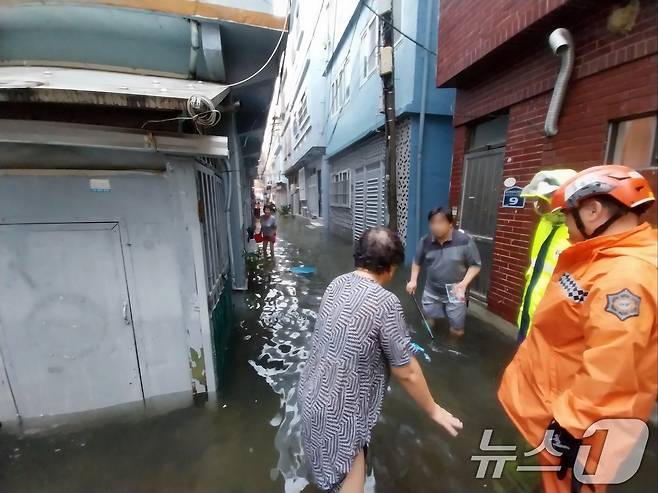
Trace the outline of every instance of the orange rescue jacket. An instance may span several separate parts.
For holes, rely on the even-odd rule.
[[[554,419],[575,437],[580,438],[588,427],[602,418],[637,418],[647,421],[656,402],[657,382],[657,333],[656,329],[657,277],[657,233],[646,223],[624,233],[593,238],[567,248],[560,257],[548,288],[536,312],[531,331],[504,373],[498,396],[509,417],[530,444],[537,447],[542,441],[549,422]]]

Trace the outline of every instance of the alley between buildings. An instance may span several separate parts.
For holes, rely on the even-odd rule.
[[[139,409],[116,417],[52,429],[41,429],[19,437],[4,433],[0,442],[0,492],[77,493],[99,491],[141,493],[271,493],[309,493],[317,491],[308,483],[299,441],[299,426],[295,390],[308,347],[324,288],[335,276],[352,269],[351,244],[331,236],[304,219],[280,218],[280,234],[275,259],[260,258],[252,268],[249,291],[234,297],[235,309],[233,340],[224,387],[216,402],[157,414]],[[493,444],[517,445],[520,454],[526,447],[500,408],[495,394],[502,369],[514,354],[515,342],[488,324],[469,316],[465,339],[452,344],[442,330],[433,342],[423,330],[411,299],[403,292],[407,272],[399,272],[391,289],[401,298],[413,340],[427,352],[418,355],[434,396],[465,422],[461,436],[452,440],[430,422],[410,401],[396,382],[392,382],[380,422],[376,427],[369,455],[367,491],[381,493],[393,492],[538,491],[539,481],[536,473],[520,473],[506,466],[501,480],[475,479],[478,463],[471,460],[472,455],[481,455],[480,442],[484,429],[493,428]],[[655,445],[647,448],[642,468],[633,480],[611,491],[649,491],[656,488],[656,464]],[[303,265],[316,267],[314,275],[292,274],[290,268]]]

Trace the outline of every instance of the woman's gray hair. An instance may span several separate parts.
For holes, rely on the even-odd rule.
[[[365,231],[356,244],[354,253],[355,267],[362,268],[374,273],[379,274],[389,271],[391,267],[401,265],[404,261],[404,247],[398,235],[388,228],[382,227],[374,227]]]

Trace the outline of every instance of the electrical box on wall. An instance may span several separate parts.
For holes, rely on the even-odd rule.
[[[389,46],[384,47],[380,48],[380,56],[379,71],[380,75],[387,75],[392,73],[393,69],[393,47]]]

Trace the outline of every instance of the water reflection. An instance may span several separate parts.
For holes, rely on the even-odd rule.
[[[495,397],[500,375],[516,348],[515,342],[479,320],[469,317],[467,336],[462,340],[450,339],[447,327],[439,328],[433,340],[424,331],[411,299],[404,292],[404,272],[391,287],[403,303],[417,352],[430,386],[440,402],[463,419],[466,428],[457,440],[449,439],[415,407],[397,384],[390,385],[381,419],[375,430],[368,460],[368,477],[366,491],[379,493],[428,491],[457,492],[482,490],[532,492],[539,491],[539,476],[535,473],[519,473],[512,467],[506,467],[501,479],[475,479],[478,463],[470,460],[471,456],[480,454],[480,440],[484,429],[494,428],[495,443],[517,445],[519,452],[526,451],[526,445],[504,414]],[[277,244],[277,262],[263,262],[251,285],[262,301],[257,322],[267,335],[258,357],[249,362],[280,398],[279,414],[270,422],[277,428],[274,444],[278,454],[277,473],[284,478],[284,492],[316,491],[307,485],[306,470],[300,448],[299,416],[297,412],[296,386],[307,355],[316,312],[325,287],[335,276],[352,269],[351,245],[317,234],[309,237],[300,221],[284,225],[288,241]],[[290,266],[311,265],[318,268],[316,274],[309,276],[290,273]],[[626,485],[617,491],[634,491],[633,485]],[[655,463],[655,453],[648,453],[649,462]]]
[[[284,480],[284,493],[300,493],[308,484],[301,448],[299,422],[300,418],[297,407],[296,386],[307,356],[307,349],[310,342],[311,328],[315,321],[316,313],[312,308],[300,308],[296,295],[298,285],[302,293],[307,292],[308,279],[301,274],[291,274],[290,269],[292,262],[288,252],[292,247],[284,241],[279,241],[275,251],[280,260],[276,261],[265,260],[260,263],[258,272],[252,279],[252,289],[265,292],[262,308],[259,319],[259,325],[270,335],[263,347],[257,360],[249,360],[250,364],[280,398],[280,411],[270,422],[277,430],[274,443],[279,455],[277,469],[272,471],[273,481],[280,474]],[[310,302],[319,302],[319,296]]]
[[[309,483],[301,452],[295,389],[304,364],[321,297],[327,284],[336,276],[352,268],[351,245],[305,228],[303,221],[280,219],[281,240],[277,242],[275,260],[263,260],[252,278],[249,292],[234,295],[236,322],[227,384],[216,403],[197,408],[191,406],[154,415],[134,410],[120,418],[94,419],[74,428],[60,427],[29,435],[0,433],[0,493],[86,493],[90,492],[169,493],[306,493],[317,492]],[[506,468],[500,480],[475,480],[477,465],[469,459],[478,453],[483,429],[494,428],[494,443],[525,445],[498,405],[496,391],[502,369],[512,356],[516,344],[480,320],[468,318],[466,335],[462,341],[450,341],[446,328],[438,328],[432,341],[424,330],[411,299],[404,292],[404,272],[391,287],[402,301],[414,341],[425,351],[421,363],[432,390],[440,402],[463,420],[465,429],[458,439],[449,439],[415,407],[397,384],[392,383],[369,451],[367,493],[466,492],[536,492],[539,486],[537,475]],[[629,483],[609,489],[613,492],[656,491],[656,436],[654,427],[640,473]],[[304,264],[318,267],[314,275],[292,274],[290,267]]]

